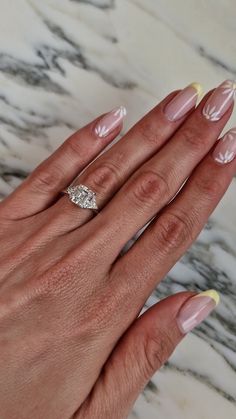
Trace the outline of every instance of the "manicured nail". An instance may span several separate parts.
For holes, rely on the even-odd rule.
[[[190,111],[194,107],[195,107],[199,97],[201,96],[202,90],[202,86],[198,83],[192,83],[184,89],[178,93],[166,107],[165,106],[164,112],[168,120],[173,121],[180,119]]]
[[[236,81],[230,80],[226,80],[213,92],[207,101],[204,107],[202,112],[206,119],[210,121],[216,121],[220,120],[222,116],[226,113],[234,101],[236,93]]]
[[[228,163],[232,161],[236,155],[236,128],[234,128],[230,130],[218,141],[216,146],[213,152],[213,158],[218,162],[222,164],[224,164]]]
[[[189,299],[181,308],[177,316],[177,323],[179,328],[181,332],[185,334],[189,332],[198,325],[209,315],[219,302],[220,300],[219,294],[214,290],[208,290],[197,295]]]
[[[121,106],[117,108],[110,112],[105,115],[98,123],[95,128],[95,132],[98,137],[103,138],[107,136],[111,133],[119,126],[120,126],[124,118],[127,114],[127,111],[125,107]]]

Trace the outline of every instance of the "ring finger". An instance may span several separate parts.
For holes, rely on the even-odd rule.
[[[126,112],[125,107],[120,107],[107,114],[102,116],[75,133],[64,142],[47,160],[43,161],[13,193],[1,203],[1,215],[7,219],[16,220],[22,220],[39,213],[43,211],[52,205],[54,201],[60,197],[60,192],[99,154],[119,133],[122,127],[122,122]],[[100,123],[105,120],[109,122],[109,126],[105,127]]]
[[[112,263],[128,240],[166,205],[174,197],[196,166],[210,150],[230,116],[232,110],[236,88],[236,84],[230,81],[225,81],[213,93],[204,100],[173,137],[159,152],[136,171],[98,216],[93,219],[91,228],[99,230],[100,237],[106,242],[111,243],[104,255]]]

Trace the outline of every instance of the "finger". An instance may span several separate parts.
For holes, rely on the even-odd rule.
[[[113,261],[128,240],[132,238],[137,231],[143,226],[174,197],[195,167],[203,158],[213,145],[230,116],[233,108],[233,97],[236,87],[233,87],[225,96],[224,92],[229,90],[223,86],[228,86],[227,82],[225,82],[213,92],[211,96],[204,99],[200,105],[186,121],[168,143],[153,157],[134,173],[131,177],[101,213],[100,216],[93,219],[96,228],[96,222],[103,226],[106,222],[106,228],[101,231],[104,236],[108,235],[113,238],[109,247],[110,256]],[[212,109],[221,109],[221,118],[217,121],[212,121],[206,118],[205,113],[209,106],[210,102]],[[225,106],[221,105],[225,102]]]
[[[220,155],[224,161],[224,156],[232,158],[232,152],[236,154],[236,135],[230,132],[225,135],[223,140],[219,140],[216,145],[195,170],[186,183],[176,198],[168,205],[163,210],[158,217],[153,220],[138,240],[128,252],[120,259],[115,263],[112,274],[114,278],[119,274],[120,281],[119,281],[121,288],[126,286],[124,279],[122,284],[123,273],[129,266],[129,273],[131,280],[130,290],[135,283],[136,296],[137,300],[141,301],[146,298],[154,287],[166,274],[180,258],[196,238],[204,226],[212,212],[225,193],[236,171],[236,158],[226,164],[217,162]]]
[[[131,129],[123,138],[88,167],[76,180],[76,184],[82,184],[87,186],[96,192],[98,208],[102,209],[105,205],[122,185],[136,169],[156,152],[173,134],[196,104],[200,89],[199,85],[194,83],[177,94],[174,92],[166,98]],[[67,196],[65,196],[55,204],[55,213],[58,214],[62,213],[64,225],[68,225],[68,228],[74,228],[79,226],[91,218],[93,213],[89,210],[78,211],[78,208],[70,202]],[[182,112],[173,111],[177,107]],[[168,118],[166,114],[166,108],[168,112]],[[170,115],[172,115],[172,119],[170,121]]]
[[[76,419],[93,417],[94,419],[103,418],[123,419],[127,417],[137,397],[155,372],[164,364],[183,337],[207,317],[219,302],[219,297],[215,290],[211,290],[195,295],[191,293],[180,293],[165,299],[151,308],[135,321],[122,338],[109,359],[104,368],[100,377],[87,401],[80,409],[77,416],[75,414]]]
[[[99,153],[103,149],[116,137],[121,130],[122,126],[122,122],[126,113],[125,107],[120,107],[97,119],[77,132],[61,145],[48,159],[41,163],[23,183],[3,202],[2,211],[5,210],[7,217],[25,218],[35,214],[45,209],[57,198],[59,193],[72,182],[72,181]]]

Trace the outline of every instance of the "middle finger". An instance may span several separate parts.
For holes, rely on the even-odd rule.
[[[98,216],[93,219],[91,228],[99,231],[105,242],[109,241],[110,245],[103,257],[109,257],[111,263],[113,262],[129,239],[166,205],[176,194],[195,167],[203,158],[211,148],[231,115],[236,88],[236,84],[232,81],[225,81],[201,102],[198,107],[166,145],[155,155],[135,172]]]

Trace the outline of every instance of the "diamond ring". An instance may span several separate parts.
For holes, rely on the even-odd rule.
[[[87,186],[81,184],[77,186],[69,186],[66,190],[62,191],[67,194],[72,202],[81,208],[91,209],[95,212],[98,213],[98,207],[96,201],[96,193],[89,189]]]

